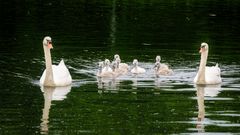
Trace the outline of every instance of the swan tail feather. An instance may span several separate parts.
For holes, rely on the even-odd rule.
[[[61,65],[62,66],[66,65],[65,64],[63,59],[62,58],[59,64],[59,67]]]

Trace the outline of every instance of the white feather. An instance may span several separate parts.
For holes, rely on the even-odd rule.
[[[58,64],[60,65],[52,65],[53,75],[54,82],[55,86],[66,86],[71,84],[72,82],[72,78],[69,72],[69,71],[65,65],[64,61],[62,59],[60,63]],[[43,85],[44,83],[45,78],[46,74],[46,70],[45,69],[40,79],[40,84]]]

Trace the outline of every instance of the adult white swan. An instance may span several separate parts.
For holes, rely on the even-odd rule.
[[[135,59],[133,61],[133,70],[132,68],[131,73],[136,74],[141,74],[146,72],[146,70],[145,69],[138,66],[138,61],[139,60]]]
[[[52,65],[51,55],[50,50],[51,49],[53,48],[52,45],[51,37],[47,36],[43,39],[43,47],[44,51],[45,61],[46,68],[42,75],[40,79],[40,85],[47,86],[66,86],[71,84],[72,82],[72,78],[69,72],[69,71],[65,65],[63,60],[58,64],[60,65]]]
[[[207,61],[208,53],[209,48],[207,43],[202,43],[200,49],[201,57],[199,69],[197,74],[195,78],[194,79],[194,83],[199,84],[218,84],[222,82],[221,76],[220,75],[220,71],[221,73],[219,66],[218,68],[218,64],[215,65],[217,66],[207,67],[206,65]]]

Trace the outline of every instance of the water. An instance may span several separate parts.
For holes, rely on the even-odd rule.
[[[180,1],[143,1],[135,2],[115,0],[111,1],[105,1],[72,1],[46,2],[26,1],[22,3],[15,1],[1,2],[0,43],[1,47],[0,54],[0,134],[75,134],[79,133],[86,134],[199,134],[203,133],[216,134],[236,134],[240,132],[240,93],[240,66],[239,25],[240,2],[223,0],[224,1],[193,1],[184,0]],[[52,59],[55,65],[63,58],[72,75],[73,83],[71,87],[49,88],[39,87],[39,80],[45,67],[42,45],[42,40],[45,35],[50,35],[53,39]],[[134,57],[138,59],[142,67],[146,68],[147,73],[136,77],[131,75],[130,73],[115,79],[98,79],[95,75],[97,71],[97,63],[107,58],[112,60],[115,53],[120,54],[122,61],[130,65]],[[192,81],[197,72],[200,56],[198,52],[201,42],[207,42],[210,47],[208,62],[209,67],[218,63],[221,69],[223,84],[215,86],[195,86]],[[174,75],[165,77],[156,78],[152,69],[156,55],[161,55],[163,62],[168,64],[174,70]]]

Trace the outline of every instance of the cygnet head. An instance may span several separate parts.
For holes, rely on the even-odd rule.
[[[158,54],[156,57],[156,62],[160,62],[161,60],[161,58]]]
[[[103,62],[99,62],[99,68],[103,68],[104,67],[104,63]]]
[[[52,49],[53,48],[52,43],[51,37],[47,36],[45,37],[44,37],[43,41],[43,45],[49,48],[50,49]]]
[[[133,60],[133,65],[134,67],[138,66],[138,60],[136,59]]]
[[[204,42],[201,44],[200,51],[199,52],[201,53],[207,51],[208,51],[208,44]]]
[[[104,65],[105,64],[107,66],[111,65],[110,64],[110,63],[109,59],[105,59]]]
[[[120,56],[117,54],[114,55],[114,59],[115,61],[118,57],[120,60]]]

